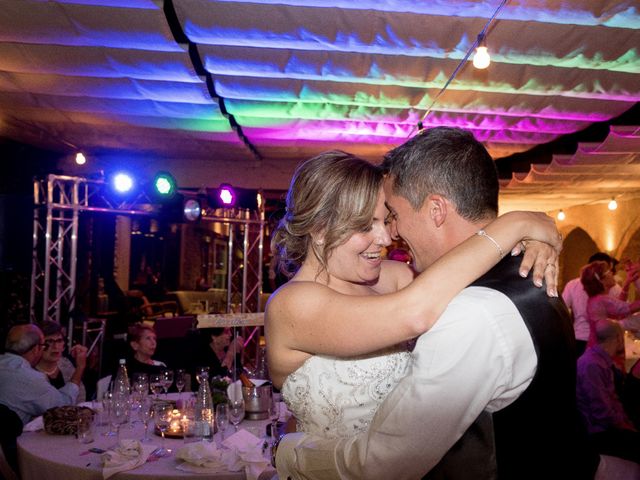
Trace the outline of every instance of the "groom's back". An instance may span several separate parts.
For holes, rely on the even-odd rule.
[[[490,415],[484,412],[431,472],[424,478],[471,479],[495,478],[497,472],[498,479],[569,478],[574,479],[593,478],[599,457],[588,449],[585,431],[580,422],[575,399],[576,370],[573,329],[567,309],[559,298],[548,298],[544,290],[533,288],[530,281],[517,275],[521,259],[508,257],[473,285],[486,287],[502,292],[515,304],[531,335],[537,355],[537,368],[532,382],[518,399],[505,408]]]

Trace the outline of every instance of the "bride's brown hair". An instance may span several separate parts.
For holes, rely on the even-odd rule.
[[[310,249],[326,271],[327,260],[332,250],[346,241],[353,233],[367,230],[371,225],[377,199],[382,183],[383,175],[377,167],[362,159],[341,151],[329,151],[307,160],[297,168],[292,179],[286,200],[286,212],[272,236],[272,251],[278,252],[281,271],[290,276],[294,274],[306,259]]]

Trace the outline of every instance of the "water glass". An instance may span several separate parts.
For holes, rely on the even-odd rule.
[[[94,425],[93,416],[78,416],[76,437],[80,443],[84,444],[88,444],[94,442]]]
[[[144,443],[147,443],[151,441],[148,435],[149,422],[153,417],[153,403],[150,399],[146,398],[141,401],[140,406],[138,411],[140,420],[141,420],[144,426],[144,437],[140,440]]]
[[[229,423],[229,409],[227,403],[221,403],[215,406],[215,422],[218,429],[220,433],[221,443],[224,439],[225,431]]]
[[[229,420],[234,426],[236,431],[238,431],[238,426],[244,418],[245,414],[245,405],[244,401],[241,397],[240,399],[229,399],[229,410],[228,417],[229,415]]]

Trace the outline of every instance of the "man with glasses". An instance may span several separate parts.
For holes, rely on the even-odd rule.
[[[36,326],[32,324],[16,325],[9,330],[5,343],[5,353],[0,356],[0,403],[17,413],[24,425],[50,408],[65,405],[74,404],[77,397],[81,380],[86,364],[86,350],[76,355],[76,369],[69,382],[59,389],[52,386],[47,379],[45,374],[33,368],[40,360],[46,346],[43,332]]]

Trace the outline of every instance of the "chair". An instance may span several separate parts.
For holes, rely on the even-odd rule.
[[[21,420],[17,414],[5,405],[0,404],[0,425],[3,425],[0,429],[0,473],[6,480],[15,480],[19,479],[18,471],[17,450],[16,438],[23,433],[23,425]]]

